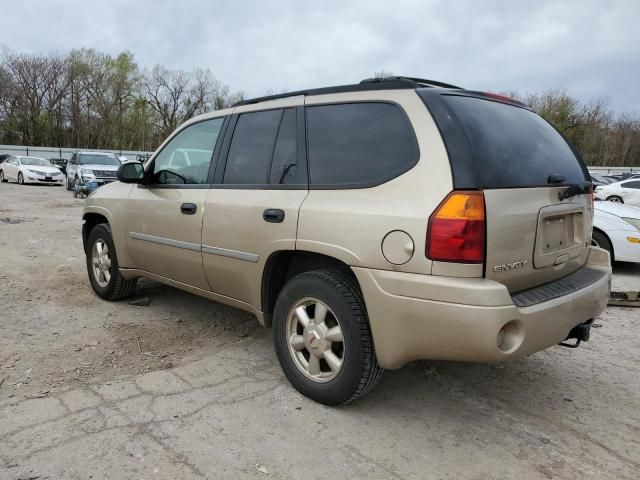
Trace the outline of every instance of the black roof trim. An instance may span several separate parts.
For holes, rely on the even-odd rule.
[[[428,87],[433,87],[453,89],[461,89],[461,87],[449,84],[443,82],[420,78],[415,77],[397,76],[391,76],[393,77],[375,78],[371,78],[363,80],[359,84],[363,84],[385,82],[400,80],[405,80],[413,82],[416,86],[413,88]]]
[[[377,78],[371,78],[363,80],[357,84],[352,84],[303,90],[254,98],[241,101],[233,105],[233,107],[252,104],[296,96],[310,96],[337,93],[345,93],[362,91],[412,89],[427,87],[459,89],[461,88],[441,82],[410,77],[393,76],[395,77]]]

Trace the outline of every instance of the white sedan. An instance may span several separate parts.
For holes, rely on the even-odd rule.
[[[592,239],[592,244],[609,251],[612,261],[640,262],[640,208],[630,206],[617,203],[602,201],[594,201],[594,219]]]
[[[595,192],[596,198],[618,203],[623,203],[635,206],[640,207],[640,178],[635,178],[633,177],[622,181],[596,187]]]
[[[64,181],[64,176],[60,169],[54,166],[47,160],[38,157],[18,156],[12,156],[0,165],[0,181],[5,182],[9,180],[15,181],[20,184],[33,183],[56,185],[63,185]]]

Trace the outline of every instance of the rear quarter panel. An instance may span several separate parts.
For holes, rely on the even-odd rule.
[[[317,252],[335,257],[352,266],[430,274],[432,262],[425,257],[425,247],[428,219],[430,215],[452,188],[452,178],[446,150],[435,123],[420,98],[412,91],[363,92],[317,96],[306,98],[306,105],[360,101],[388,101],[398,104],[406,113],[413,127],[419,147],[419,161],[412,169],[396,178],[375,187],[332,190],[311,190],[300,210],[297,244],[297,249]],[[409,234],[413,241],[413,254],[409,261],[402,265],[395,265],[387,261],[382,253],[381,244],[385,236],[393,230],[402,230]]]

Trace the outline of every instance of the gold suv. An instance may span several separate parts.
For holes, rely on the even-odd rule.
[[[86,199],[83,233],[89,279],[97,295],[110,301],[131,295],[138,277],[146,277],[253,313],[262,325],[272,325],[276,352],[286,376],[300,393],[329,406],[351,401],[373,389],[384,368],[395,369],[416,358],[488,362],[514,359],[560,343],[571,347],[589,338],[590,323],[600,315],[608,299],[611,271],[608,252],[590,246],[593,210],[591,186],[586,168],[577,153],[551,125],[522,104],[508,98],[421,79],[396,77],[366,80],[358,84],[296,92],[244,101],[233,107],[194,118],[178,128],[145,163],[131,162],[120,167],[117,182],[99,188]]]

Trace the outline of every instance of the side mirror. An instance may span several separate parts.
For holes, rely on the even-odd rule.
[[[144,167],[142,163],[138,162],[127,162],[129,163],[122,164],[119,168],[117,177],[120,182],[125,183],[143,183],[144,179]]]

